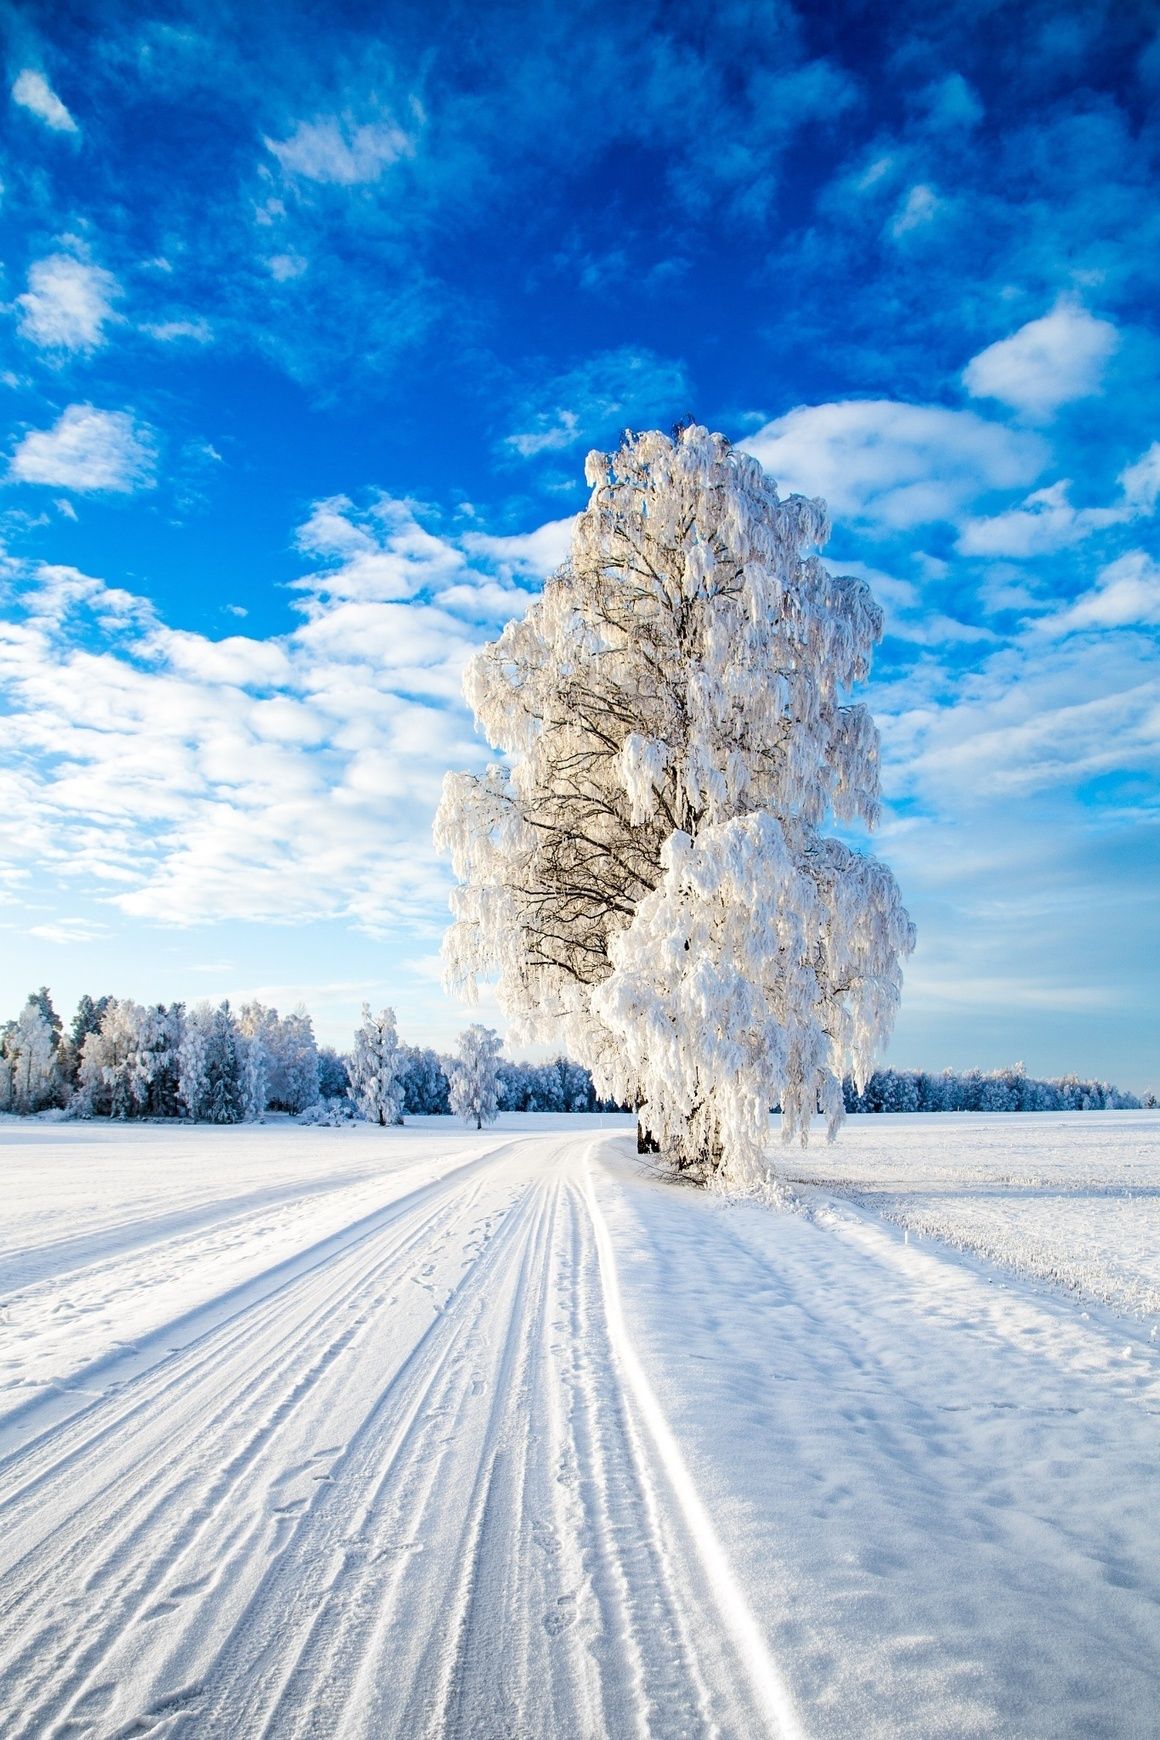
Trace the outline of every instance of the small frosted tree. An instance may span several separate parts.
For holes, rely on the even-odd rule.
[[[485,1123],[492,1123],[497,1115],[498,1069],[501,1041],[497,1032],[473,1023],[459,1036],[459,1050],[452,1067],[450,1079],[450,1109],[478,1129]]]
[[[913,930],[888,869],[820,831],[826,818],[873,826],[878,810],[878,736],[867,709],[850,697],[882,632],[882,615],[862,580],[830,574],[815,553],[829,532],[823,503],[779,495],[757,462],[703,428],[629,436],[617,454],[588,456],[591,499],[575,528],[570,557],[525,613],[468,664],[464,692],[490,742],[506,756],[480,775],[448,775],[435,829],[460,881],[444,951],[448,984],[472,990],[479,975],[494,974],[516,1038],[560,1041],[590,1069],[601,1095],[639,1105],[642,1121],[678,1168],[746,1183],[764,1178],[768,1107],[781,1103],[784,1136],[802,1135],[820,1104],[832,1134],[843,1114],[842,1075],[865,1079],[892,1025]]]
[[[402,1077],[405,1061],[398,1039],[394,1011],[386,1007],[373,1016],[369,1004],[363,1004],[362,1022],[355,1034],[353,1052],[349,1067],[351,1096],[366,1120],[384,1126],[402,1123],[403,1092]]]

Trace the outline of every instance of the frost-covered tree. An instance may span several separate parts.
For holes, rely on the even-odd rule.
[[[403,1089],[401,1079],[404,1061],[398,1039],[394,1011],[388,1007],[373,1015],[369,1004],[363,1003],[361,1024],[354,1036],[354,1046],[350,1064],[351,1097],[367,1120],[382,1126],[402,1123]]]
[[[14,1112],[14,1059],[12,1045],[15,1029],[15,1022],[8,1021],[0,1029],[0,1112],[9,1113]]]
[[[202,1001],[189,1008],[186,1012],[178,1051],[179,1095],[187,1115],[196,1121],[204,1117],[208,1091],[208,1060],[213,1011],[208,1002]]]
[[[317,1103],[319,1098],[319,1076],[318,1053],[311,1016],[300,1004],[287,1016],[279,1020],[274,1011],[274,1023],[269,1032],[268,1044],[271,1060],[270,1102],[281,1109],[296,1114]]]
[[[169,1052],[171,1037],[164,1010],[137,1004],[129,999],[106,999],[98,1030],[87,1032],[82,1041],[77,1076],[76,1109],[82,1113],[124,1118],[135,1117],[160,1108],[153,1104],[155,1085]]]
[[[202,1001],[188,1010],[185,1016],[179,1050],[179,1093],[188,1115],[195,1120],[219,1123],[240,1122],[244,1114],[242,1067],[237,1029],[228,1003],[224,1002],[215,1008]]]
[[[323,1100],[339,1099],[347,1094],[350,1085],[347,1061],[334,1047],[324,1046],[318,1049],[319,1094]]]
[[[449,983],[468,987],[492,972],[519,1039],[563,1039],[592,1071],[600,1094],[643,1103],[641,1117],[677,1167],[746,1181],[764,1176],[768,1107],[781,1103],[784,1135],[805,1134],[819,1104],[833,1132],[843,1113],[842,1073],[864,1080],[892,1024],[913,931],[888,869],[820,831],[827,818],[873,826],[878,808],[878,735],[866,708],[850,699],[882,631],[882,616],[863,581],[831,575],[815,553],[829,533],[823,503],[779,495],[758,463],[701,427],[630,437],[615,455],[589,455],[590,501],[575,528],[570,557],[535,602],[467,667],[464,690],[488,739],[507,757],[481,775],[448,775],[435,831],[459,878],[444,955]]]
[[[261,1121],[272,1099],[276,1071],[275,1056],[278,1050],[278,1013],[255,1000],[240,1005],[236,1019],[239,1036],[239,1050],[244,1116],[248,1121]]]
[[[450,1110],[449,1095],[449,1077],[443,1061],[433,1049],[403,1045],[400,1049],[402,1065],[399,1079],[403,1094],[402,1112],[404,1116],[448,1114]]]
[[[207,1033],[205,1069],[206,1075],[206,1091],[203,1115],[208,1122],[231,1124],[241,1121],[244,1115],[244,1091],[242,1079],[242,1058],[239,1050],[237,1030],[228,1002],[223,1001],[212,1013]]]
[[[497,1112],[498,1067],[502,1040],[496,1032],[477,1023],[471,1025],[459,1036],[458,1051],[450,1075],[450,1110],[479,1129],[486,1123],[494,1122]]]
[[[19,1113],[31,1113],[60,1104],[61,1080],[57,1064],[58,1035],[45,1014],[39,997],[34,993],[7,1032],[4,1044],[9,1077],[6,1093],[11,1109]]]

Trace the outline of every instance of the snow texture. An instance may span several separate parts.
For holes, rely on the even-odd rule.
[[[806,1212],[782,1213],[661,1182],[632,1155],[629,1118],[508,1116],[482,1135],[436,1119],[406,1129],[68,1124],[0,1119],[0,1186],[7,1209],[0,1266],[0,1728],[8,1740],[337,1735],[347,1740],[498,1736],[860,1740],[1026,1740],[1153,1736],[1160,1660],[1160,1510],[1154,1499],[1160,1359],[1152,1327],[879,1218],[870,1200],[941,1205],[967,1236],[1001,1200],[1014,1261],[1023,1225],[1033,1254],[1066,1198],[1087,1231],[1089,1294],[1103,1272],[1157,1272],[1160,1116],[1109,1112],[1081,1117],[853,1119],[841,1150],[803,1157],[797,1184]],[[1130,1183],[1139,1217],[1104,1220],[1116,1179]]]

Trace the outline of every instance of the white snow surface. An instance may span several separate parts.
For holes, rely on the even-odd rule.
[[[804,1209],[790,1214],[669,1184],[632,1153],[628,1119],[509,1116],[483,1134],[430,1118],[399,1129],[0,1124],[0,1731],[10,1740],[95,1736],[600,1739],[604,1736],[975,1737],[1155,1736],[1160,1705],[1160,1347],[1153,1335],[1160,1238],[1160,1115],[851,1118],[837,1146],[779,1153]]]

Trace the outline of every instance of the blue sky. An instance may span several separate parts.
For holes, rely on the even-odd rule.
[[[920,930],[891,1062],[1095,1071],[1141,1089],[1157,1079],[1160,432],[1158,397],[1160,9],[1153,5],[790,5],[117,7],[9,6],[0,170],[5,433],[0,461],[0,987],[6,1012],[42,981],[69,1007],[80,993],[307,1000],[325,1037],[342,1041],[362,1000],[394,1002],[407,1037],[446,1043],[466,1016],[439,991],[437,955],[449,881],[428,834],[442,772],[486,757],[457,696],[463,659],[522,605],[565,550],[588,447],[692,414],[756,453],[782,485],[829,499],[834,563],[871,579],[889,624],[867,695],[883,730],[886,809],[876,848],[894,865]]]

